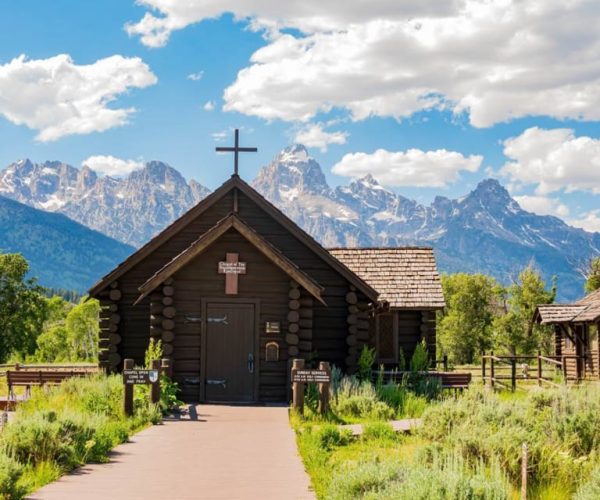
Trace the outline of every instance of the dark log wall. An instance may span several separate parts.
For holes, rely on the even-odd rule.
[[[273,264],[251,244],[234,230],[230,230],[222,238],[173,276],[176,286],[174,299],[177,312],[175,317],[174,360],[174,379],[179,382],[185,399],[191,400],[198,397],[201,351],[201,323],[195,320],[201,316],[201,300],[214,298],[259,299],[259,350],[258,356],[259,396],[260,401],[284,400],[286,394],[288,347],[285,338],[287,329],[289,278],[286,274]],[[217,273],[218,262],[224,260],[226,252],[238,252],[240,261],[246,263],[247,274],[239,276],[238,295],[225,295],[225,276]],[[279,360],[266,362],[265,357],[266,344],[273,341],[279,343]],[[279,334],[267,334],[265,325],[267,321],[281,323],[281,330]]]
[[[402,310],[397,312],[398,316],[398,335],[399,347],[402,351],[408,367],[416,346],[422,340],[422,315],[421,311],[406,311]]]

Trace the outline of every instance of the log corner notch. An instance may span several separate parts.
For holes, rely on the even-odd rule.
[[[347,293],[345,297],[348,311],[347,317],[348,331],[346,342],[348,346],[346,364],[348,373],[355,373],[358,366],[358,360],[363,347],[369,343],[369,317],[370,305],[368,301],[355,287],[350,285]]]
[[[100,294],[100,314],[99,349],[99,367],[106,372],[114,372],[118,371],[121,361],[121,356],[119,352],[119,345],[121,342],[121,336],[119,327],[121,318],[119,312],[119,302],[122,297],[118,281],[113,281],[107,289]]]
[[[172,355],[174,350],[173,343],[175,336],[174,332],[176,312],[174,294],[175,296],[175,284],[173,278],[167,278],[150,296],[150,337],[157,341],[162,340],[163,355],[168,358]]]

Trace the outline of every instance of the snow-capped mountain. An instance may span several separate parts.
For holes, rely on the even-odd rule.
[[[504,283],[510,283],[527,264],[534,263],[549,281],[555,274],[558,278],[560,299],[572,299],[582,295],[583,273],[591,256],[600,254],[600,233],[589,233],[569,226],[556,217],[536,215],[523,210],[497,180],[484,180],[470,193],[458,200],[437,196],[431,205],[425,206],[383,187],[370,175],[335,189],[329,186],[320,166],[300,144],[285,149],[260,171],[252,184],[262,194],[325,246],[370,246],[427,245],[435,247],[440,269],[446,272],[482,272],[493,275]],[[58,162],[48,162],[38,165],[25,160],[11,165],[0,173],[0,194],[43,210],[60,212],[77,221],[121,241],[139,246],[208,194],[208,190],[193,180],[188,183],[175,169],[161,162],[152,162],[123,179],[99,177],[89,168],[78,169]]]
[[[142,169],[133,172],[124,178],[101,177],[88,167],[78,168],[56,161],[37,164],[27,160],[21,160],[10,165],[0,173],[0,194],[38,209],[61,213],[78,222],[118,240],[136,246],[141,245],[207,195],[209,190],[193,180],[188,183],[176,169],[159,161],[148,162]]]
[[[328,186],[320,168],[303,147],[296,145],[286,149],[259,173],[252,185],[317,239],[327,246],[368,246],[427,245],[435,247],[440,269],[447,272],[485,272],[508,284],[516,278],[520,270],[530,263],[536,265],[548,280],[557,275],[560,298],[574,298],[583,294],[583,273],[591,256],[600,254],[600,235],[569,226],[556,217],[537,215],[523,210],[496,179],[484,180],[469,194],[455,201],[438,195],[430,206],[424,206],[384,188],[371,175],[352,181],[349,185],[333,189]]]

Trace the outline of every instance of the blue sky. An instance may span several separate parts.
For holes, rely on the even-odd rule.
[[[91,157],[89,164],[113,173],[125,172],[144,160],[161,159],[213,189],[228,178],[232,159],[214,154],[216,145],[230,145],[233,127],[241,128],[242,145],[257,146],[260,152],[243,156],[241,174],[249,180],[284,147],[302,137],[334,186],[370,172],[388,187],[426,203],[436,195],[461,196],[487,176],[498,177],[528,210],[558,215],[586,229],[600,231],[600,67],[598,60],[600,9],[594,1],[578,0],[565,7],[530,0],[526,9],[507,0],[442,2],[382,0],[367,13],[359,0],[304,1],[300,2],[248,1],[108,0],[101,2],[23,0],[3,3],[0,13],[0,167],[27,156],[35,161],[58,159],[77,166]]]

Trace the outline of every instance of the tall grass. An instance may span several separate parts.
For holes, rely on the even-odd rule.
[[[32,398],[18,406],[13,422],[6,426],[0,434],[0,498],[14,500],[56,478],[61,474],[87,462],[102,462],[107,460],[109,451],[118,444],[126,441],[131,433],[153,422],[157,423],[162,419],[160,409],[141,400],[137,400],[134,417],[125,418],[122,408],[123,388],[122,378],[118,376],[95,375],[90,377],[69,379],[56,387],[48,387],[34,392]]]

